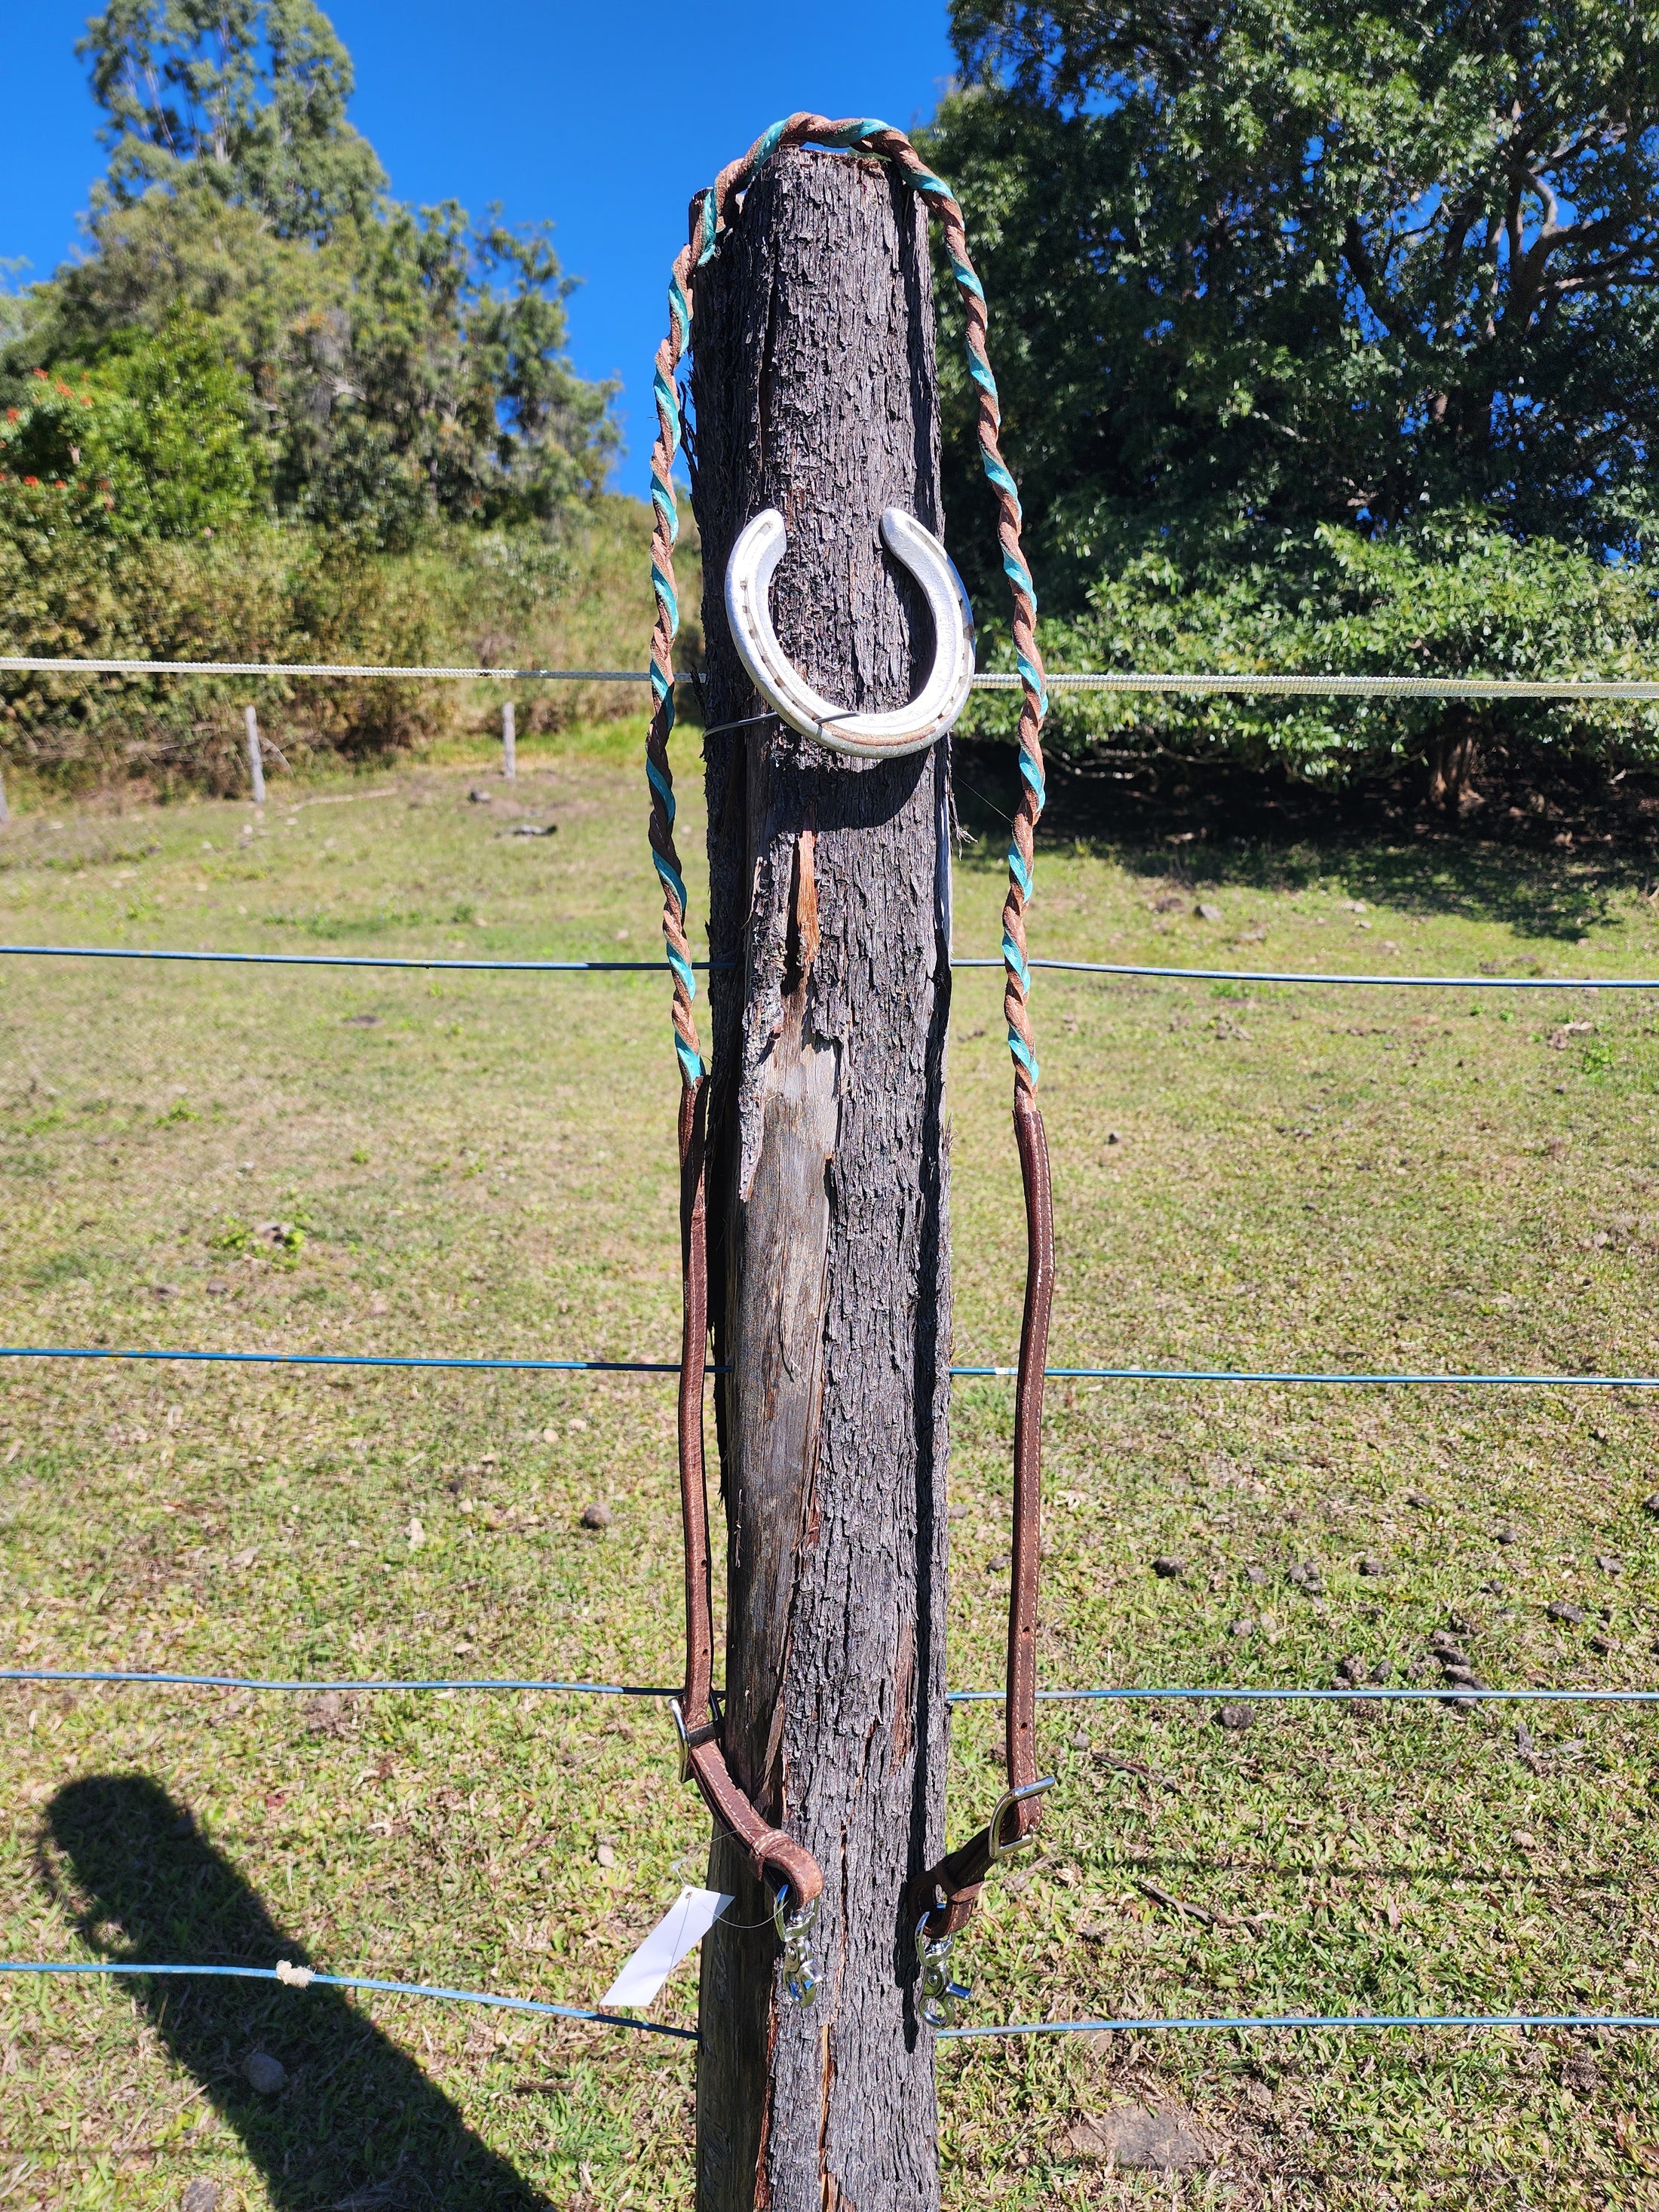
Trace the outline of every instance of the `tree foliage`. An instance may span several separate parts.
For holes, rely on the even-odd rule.
[[[1539,547],[1540,573],[1571,556],[1589,587],[1607,562],[1644,562],[1656,548],[1649,456],[1659,434],[1659,15],[1652,0],[1378,0],[1349,9],[1322,1],[956,0],[954,23],[965,83],[942,105],[929,151],[963,198],[992,304],[998,375],[1048,603],[1103,648],[1099,611],[1146,583],[1147,622],[1175,573],[1194,623],[1218,650],[1234,589],[1300,609],[1306,649],[1316,653],[1304,582],[1332,562],[1393,604],[1364,549],[1395,545],[1413,574],[1449,565],[1467,598],[1509,543]],[[1551,629],[1549,650],[1583,665],[1606,641],[1594,620],[1580,632]],[[1441,644],[1397,635],[1414,666],[1438,665]]]
[[[103,15],[91,19],[76,50],[88,62],[91,91],[106,118],[100,135],[111,155],[107,191],[118,204],[142,198],[154,185],[203,180],[224,200],[255,209],[278,237],[323,241],[343,222],[368,221],[386,182],[374,149],[345,119],[355,77],[349,53],[313,0],[113,0]]]
[[[207,331],[243,380],[253,467],[279,513],[386,550],[410,544],[434,521],[546,522],[602,483],[617,441],[609,387],[580,380],[568,364],[566,280],[543,226],[515,231],[493,210],[477,225],[454,203],[416,210],[386,198],[379,161],[344,114],[353,81],[349,57],[312,0],[114,0],[82,40],[94,94],[106,112],[111,172],[88,217],[90,252],[27,296],[21,328],[0,351],[0,396],[22,404],[33,370],[98,377],[145,331],[153,337],[185,320]]]
[[[64,492],[73,526],[84,532],[128,538],[193,538],[232,528],[252,511],[260,490],[258,450],[248,437],[248,392],[208,326],[197,319],[179,318],[157,334],[131,331],[105,349],[96,367],[70,382],[37,369],[26,387],[25,404],[8,408],[0,427],[0,471],[22,492]]]

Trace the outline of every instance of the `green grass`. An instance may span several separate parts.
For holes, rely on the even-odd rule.
[[[671,1358],[676,1340],[672,1056],[660,980],[198,969],[9,959],[0,977],[0,1326],[6,1341]],[[1035,1001],[1058,1206],[1057,1364],[1651,1370],[1659,1199],[1659,994],[1392,994],[1042,976]],[[311,1674],[510,1674],[668,1683],[679,1670],[671,1381],[12,1364],[0,1372],[0,1650],[5,1663]],[[1656,2010],[1653,1721],[1635,1709],[1532,1709],[1524,1758],[1511,1711],[1259,1706],[1242,1733],[1204,1705],[1043,1708],[1050,1798],[1038,1854],[993,1887],[955,1961],[981,2019],[1360,2010]],[[249,1959],[591,2002],[707,1847],[656,1705],[517,1697],[327,1698],[17,1686],[0,1693],[0,1948],[7,1956]],[[1327,1684],[1347,1656],[1407,1680],[1448,1623],[1494,1686],[1652,1681],[1659,1448],[1647,1395],[1096,1385],[1050,1389],[1042,1674],[1047,1683]],[[402,2000],[46,1981],[0,1986],[0,2206],[170,2206],[202,2175],[234,2207],[689,2204],[692,2060],[684,2046]],[[1397,2033],[1086,2037],[945,2046],[940,2057],[946,2204],[1622,2205],[1659,2202],[1652,2057],[1644,2038]],[[229,804],[24,815],[0,838],[0,937],[9,940],[652,957],[657,941],[635,725],[528,746],[511,801],[459,743],[422,768],[274,790],[264,822]],[[1032,951],[1128,960],[1479,972],[1483,964],[1659,975],[1659,915],[1615,858],[1531,857],[1469,838],[1158,847],[1085,830],[1042,852]],[[959,977],[951,1071],[958,1359],[1007,1360],[1018,1339],[1022,1254],[997,975]],[[1008,1387],[975,1381],[955,1394],[951,1680],[997,1681],[1008,1511]],[[1106,2170],[1075,2154],[1073,2128],[1115,2103],[1169,2100],[1195,2112],[1218,2162],[1182,2180]],[[951,1833],[982,1819],[998,1787],[994,1706],[954,1724]],[[990,836],[958,870],[958,950],[995,951],[1000,844]],[[695,915],[703,905],[694,737],[679,749]],[[289,2069],[278,2096],[256,2094],[240,2069],[261,2048]],[[684,1968],[656,2010],[689,2022],[696,1985]],[[502,836],[520,811],[556,836]]]

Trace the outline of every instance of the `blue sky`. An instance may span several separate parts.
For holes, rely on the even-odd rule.
[[[665,270],[683,237],[688,198],[775,118],[796,108],[878,116],[902,127],[929,114],[952,64],[943,0],[841,0],[811,8],[735,0],[711,14],[641,0],[621,11],[591,1],[337,0],[326,9],[357,64],[353,118],[376,146],[398,197],[416,203],[454,197],[475,212],[498,198],[513,222],[551,216],[565,269],[586,280],[571,303],[574,362],[586,374],[623,377],[622,410],[629,450],[617,478],[619,489],[644,492],[651,428],[648,368],[664,324]],[[4,9],[9,97],[0,144],[0,258],[23,256],[45,276],[75,247],[77,214],[103,164],[93,134],[97,118],[72,48],[86,21],[86,0],[15,0]]]

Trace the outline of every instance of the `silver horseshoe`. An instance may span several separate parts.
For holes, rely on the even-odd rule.
[[[923,750],[951,728],[966,702],[975,668],[975,631],[971,611],[962,582],[941,542],[911,516],[889,507],[881,516],[881,534],[889,550],[921,586],[933,623],[936,645],[933,666],[918,696],[907,706],[890,712],[863,714],[840,710],[806,682],[783,651],[774,628],[769,605],[769,582],[787,544],[784,518],[775,507],[762,511],[745,526],[732,551],[726,576],[724,603],[737,651],[756,689],[787,725],[837,753],[867,758],[893,758]]]

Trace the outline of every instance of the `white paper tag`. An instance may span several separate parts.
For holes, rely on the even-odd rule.
[[[688,1886],[629,1958],[599,2002],[605,2007],[647,2007],[654,2000],[674,1966],[698,1944],[705,1934],[734,1899],[727,1894]]]

